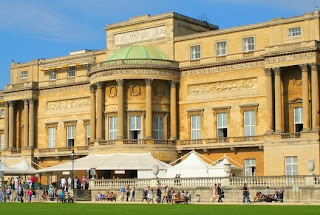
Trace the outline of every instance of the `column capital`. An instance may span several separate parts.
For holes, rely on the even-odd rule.
[[[5,107],[8,107],[9,106],[9,102],[7,101],[5,101],[3,102]]]
[[[176,86],[179,82],[180,81],[172,80],[170,82],[171,87],[176,87]]]
[[[275,67],[277,68],[273,68],[274,74],[276,75],[280,75],[281,73],[281,68],[279,67]]]
[[[308,72],[308,64],[302,64],[298,66],[300,67],[302,72]]]
[[[23,99],[25,105],[29,103],[29,99]]]
[[[90,92],[93,93],[95,92],[96,87],[93,83],[93,85],[90,85]]]
[[[152,85],[153,79],[146,79],[145,78],[146,86],[151,86]]]
[[[35,104],[36,103],[36,99],[31,98],[29,99],[28,100],[30,104]]]
[[[319,71],[319,64],[317,63],[312,63],[310,64],[311,70],[311,71],[315,71],[315,70]]]
[[[104,82],[97,82],[96,85],[97,89],[102,89],[104,85]]]
[[[124,84],[124,80],[122,79],[117,79],[116,81],[118,85],[118,86],[122,86],[123,88]]]
[[[10,106],[14,106],[16,102],[17,101],[8,101],[9,105]]]
[[[265,73],[267,76],[271,76],[272,74],[272,69],[270,68],[265,68],[264,71],[265,69]]]

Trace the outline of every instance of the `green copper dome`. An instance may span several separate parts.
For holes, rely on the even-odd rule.
[[[108,61],[115,60],[134,59],[154,59],[167,60],[166,56],[161,52],[153,47],[140,45],[132,45],[134,46],[125,47],[120,49],[106,59]]]

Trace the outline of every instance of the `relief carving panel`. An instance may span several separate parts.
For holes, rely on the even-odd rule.
[[[63,100],[55,101],[51,101],[47,102],[47,110],[50,111],[55,110],[53,111],[60,110],[64,110],[68,109],[68,110],[72,109],[88,107],[90,106],[90,98],[77,98],[75,99]]]
[[[217,82],[205,83],[190,85],[188,87],[188,95],[213,94],[213,93],[228,92],[242,90],[252,89],[256,89],[257,87],[257,80],[256,78],[252,78],[250,79],[234,80]]]
[[[157,39],[166,37],[166,26],[160,26],[156,27],[144,29],[128,32],[116,34],[114,36],[115,41],[115,45],[121,45],[126,44],[139,42]]]

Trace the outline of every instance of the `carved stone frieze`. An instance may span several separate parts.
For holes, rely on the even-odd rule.
[[[62,60],[55,62],[47,63],[43,62],[40,66],[40,70],[56,69],[59,68],[65,68],[73,66],[88,65],[92,64],[94,63],[94,59],[91,55],[90,57],[84,57],[76,59]]]
[[[303,59],[307,59],[316,57],[314,52],[302,52],[304,53],[299,53],[287,55],[277,56],[273,57],[269,57],[265,59],[265,62],[269,64],[272,63],[277,63],[289,61],[293,61]]]
[[[110,76],[120,76],[124,77],[127,75],[153,75],[162,76],[160,75],[167,76],[180,76],[180,72],[176,71],[169,70],[155,69],[121,69],[117,70],[111,70],[98,72],[90,76],[90,81],[94,80],[101,77]]]
[[[167,37],[166,36],[166,27],[164,24],[163,26],[159,26],[150,28],[137,30],[129,32],[127,32],[116,34],[114,35],[115,45],[120,45],[133,43],[145,41],[158,39]]]
[[[90,98],[77,98],[73,99],[63,100],[55,101],[51,101],[47,102],[47,109],[48,111],[59,110],[72,109],[88,107],[90,106]]]
[[[213,94],[214,93],[224,92],[228,92],[241,90],[256,89],[257,87],[257,80],[256,78],[252,78],[250,79],[234,80],[217,82],[205,83],[190,85],[188,87],[188,95]]]
[[[264,62],[262,61],[255,61],[253,62],[247,62],[234,64],[226,65],[218,65],[208,68],[195,69],[183,71],[181,72],[181,76],[199,75],[206,74],[210,74],[210,73],[226,71],[243,69],[252,68],[262,67],[264,64]]]
[[[81,85],[77,85],[62,87],[57,88],[47,89],[40,90],[40,95],[43,94],[57,93],[64,92],[75,91],[79,90],[86,89],[88,90],[90,86],[89,84],[85,84]]]
[[[31,98],[33,94],[33,91],[31,90],[23,90],[25,91],[21,91],[11,92],[5,93],[4,99],[7,100],[20,100],[28,98]]]

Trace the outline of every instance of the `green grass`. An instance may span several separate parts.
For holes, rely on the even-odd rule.
[[[73,204],[51,203],[0,203],[0,214],[4,214],[34,215],[80,215],[84,214],[97,215],[106,215],[104,214],[113,215],[144,215],[148,214],[157,215],[172,215],[170,214],[179,215],[205,215],[209,214],[220,215],[242,215],[240,214],[249,215],[278,215],[276,214],[284,215],[288,214],[293,215],[297,214],[310,215],[320,214],[320,206],[297,206],[275,205],[179,205],[163,204],[159,205],[135,204]]]

